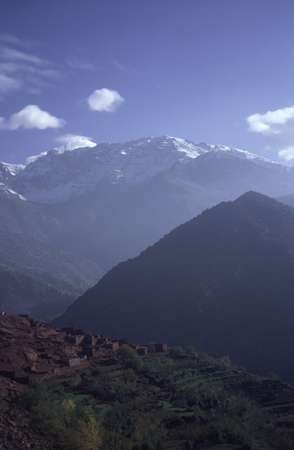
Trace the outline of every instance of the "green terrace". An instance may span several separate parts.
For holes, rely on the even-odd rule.
[[[189,348],[173,347],[169,352],[140,356],[130,347],[126,345],[116,352],[115,356],[108,360],[94,360],[89,368],[34,385],[17,401],[17,408],[27,411],[33,429],[51,438],[55,449],[88,450],[279,450],[294,450],[294,388],[274,377],[266,378],[253,375],[233,365],[228,358],[216,358]]]

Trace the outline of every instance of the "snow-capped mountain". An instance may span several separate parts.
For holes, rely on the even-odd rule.
[[[170,169],[176,164],[186,164],[209,152],[218,153],[220,158],[225,152],[238,159],[253,160],[257,163],[272,163],[256,155],[241,149],[228,147],[223,145],[195,144],[184,139],[170,136],[164,136],[155,138],[145,138],[120,144],[111,144],[103,143],[91,148],[76,149],[72,151],[63,151],[56,149],[36,155],[27,159],[27,164],[21,168],[18,167],[13,180],[9,179],[12,188],[29,200],[52,203],[64,201],[76,195],[95,190],[100,182],[135,184],[143,182]]]
[[[225,200],[234,199],[246,191],[253,190],[275,197],[294,193],[294,169],[274,163],[244,150],[221,145],[197,144],[175,137],[165,136],[154,138],[145,138],[121,144],[100,144],[95,147],[63,151],[56,149],[29,158],[25,165],[19,166],[0,163],[0,278],[1,270],[12,275],[4,291],[0,288],[1,306],[10,305],[10,310],[25,311],[53,304],[57,305],[56,312],[60,312],[60,299],[72,300],[118,262],[134,256],[178,225],[196,216],[205,209]],[[19,286],[14,282],[16,273],[25,280],[27,287],[24,297],[24,285]]]
[[[0,182],[3,183],[7,183],[9,184],[13,177],[15,177],[19,172],[25,168],[25,165],[18,164],[11,164],[3,162],[0,162]]]
[[[26,200],[25,197],[20,194],[16,192],[12,189],[8,187],[5,183],[0,182],[0,195],[5,195],[9,197],[10,196],[17,198],[24,201]]]
[[[164,138],[151,138],[141,139],[123,144],[100,144],[93,148],[76,149],[71,151],[52,150],[28,159],[29,163],[18,176],[15,185],[18,190],[30,200],[48,202],[63,201],[77,194],[81,194],[96,188],[97,184],[103,180],[112,183],[139,183],[171,167],[177,162],[183,162],[192,158],[196,158],[206,151],[192,143],[179,138],[162,137]]]

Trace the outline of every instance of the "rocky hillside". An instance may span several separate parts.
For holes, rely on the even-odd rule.
[[[89,335],[74,329],[59,330],[27,317],[0,315],[0,386],[1,390],[0,435],[0,445],[3,450],[31,448],[38,450],[81,450],[90,449],[113,450],[121,449],[184,450],[188,449],[219,450],[292,450],[294,443],[294,388],[275,378],[257,377],[233,365],[227,357],[216,358],[200,352],[197,348],[167,347],[159,344],[136,346],[100,336]]]

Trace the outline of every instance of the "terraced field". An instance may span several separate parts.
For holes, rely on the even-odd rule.
[[[56,448],[84,450],[90,449],[117,450],[290,450],[294,448],[294,387],[277,379],[257,377],[235,366],[226,358],[215,358],[191,349],[173,348],[166,354],[154,354],[140,357],[128,347],[124,347],[109,361],[95,360],[90,368],[62,378],[57,378],[32,388],[22,399],[22,405],[30,416],[32,429],[55,438]]]

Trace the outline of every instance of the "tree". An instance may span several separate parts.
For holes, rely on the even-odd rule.
[[[103,443],[103,434],[101,428],[98,423],[94,416],[90,416],[85,420],[79,420],[77,426],[77,430],[73,433],[72,438],[72,442],[68,448],[76,450],[101,450]]]
[[[128,369],[139,370],[142,366],[142,362],[136,351],[128,345],[124,345],[118,350],[117,354],[123,366]]]

